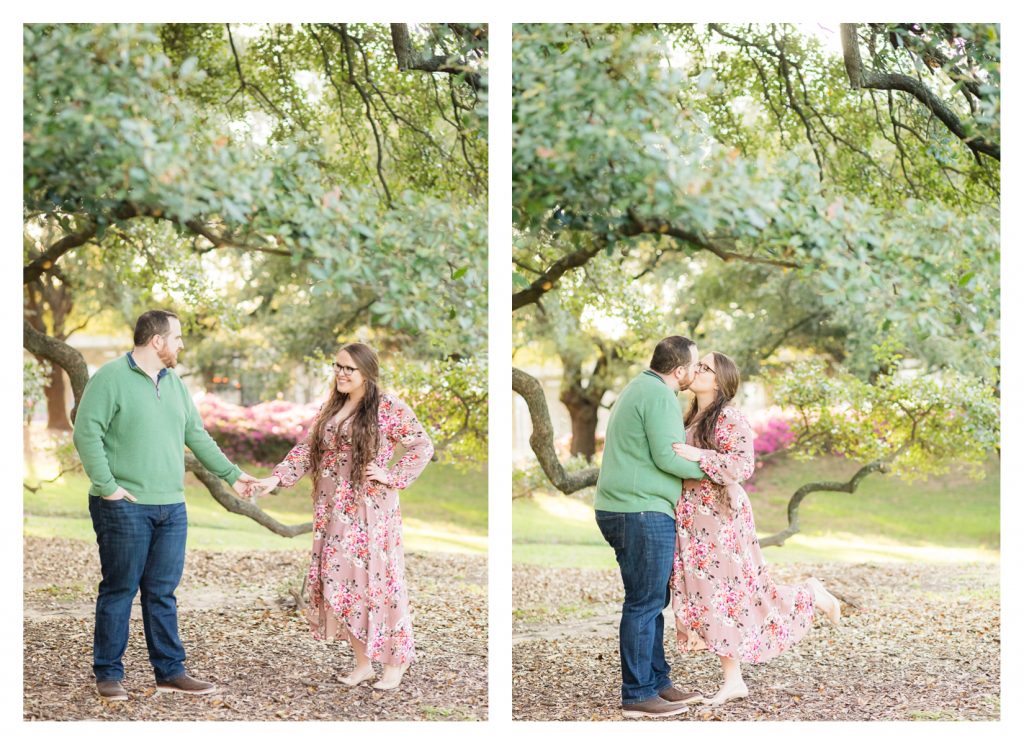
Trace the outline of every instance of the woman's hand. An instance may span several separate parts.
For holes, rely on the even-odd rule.
[[[259,497],[263,497],[279,486],[280,482],[279,478],[275,476],[271,476],[266,478],[257,480],[253,483],[252,488],[249,494],[249,499],[254,500]]]
[[[380,466],[374,462],[369,463],[364,471],[364,478],[368,481],[376,481],[386,485],[388,483],[390,474],[389,474],[388,470]]]
[[[681,457],[689,461],[698,462],[702,456],[703,452],[702,450],[691,445],[683,443],[674,443],[672,447],[675,453]]]

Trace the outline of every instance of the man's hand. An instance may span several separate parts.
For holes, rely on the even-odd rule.
[[[117,501],[121,499],[124,499],[131,502],[137,502],[137,498],[135,497],[122,487],[118,486],[115,492],[108,496],[102,498],[109,501]]]
[[[695,462],[699,462],[703,454],[701,450],[693,446],[683,443],[674,443],[672,447],[675,453],[679,456],[687,460]]]
[[[364,471],[364,478],[368,481],[376,481],[386,485],[388,483],[390,475],[388,470],[378,465],[374,462],[370,462]]]
[[[243,472],[235,482],[232,487],[240,497],[246,500],[250,500],[254,495],[255,490],[259,484],[259,480]]]

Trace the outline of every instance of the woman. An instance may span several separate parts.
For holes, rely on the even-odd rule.
[[[352,343],[341,348],[334,363],[334,387],[306,438],[296,446],[262,483],[264,493],[277,486],[291,487],[308,471],[314,480],[314,541],[308,579],[310,598],[307,614],[314,638],[325,640],[345,639],[353,646],[356,667],[340,681],[353,687],[375,676],[371,661],[381,661],[384,672],[374,688],[396,689],[415,656],[405,577],[398,490],[408,487],[430,461],[434,448],[410,407],[394,396],[378,389],[379,362],[373,349],[361,343]],[[392,468],[386,467],[398,444],[406,451]]]
[[[710,353],[701,360],[689,390],[695,395],[685,418],[687,443],[672,446],[681,457],[698,462],[707,479],[685,480],[676,513],[677,547],[671,586],[679,650],[685,652],[707,649],[719,656],[725,680],[717,695],[703,701],[715,706],[749,694],[740,672],[740,662],[764,663],[791,647],[808,632],[815,607],[834,624],[838,623],[841,605],[816,578],[793,586],[776,585],[771,578],[757,540],[750,502],[740,484],[754,473],[753,433],[742,412],[730,405],[741,380],[735,363],[722,353]]]

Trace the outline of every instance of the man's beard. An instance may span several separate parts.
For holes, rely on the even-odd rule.
[[[696,375],[695,373],[685,377],[679,381],[679,392],[686,391],[695,379]]]
[[[176,354],[171,353],[169,349],[165,348],[166,349],[158,351],[158,356],[162,364],[167,368],[173,368],[176,366],[177,358]]]

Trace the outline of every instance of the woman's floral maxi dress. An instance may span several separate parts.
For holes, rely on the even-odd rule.
[[[378,412],[380,448],[374,461],[385,469],[399,443],[407,450],[390,471],[387,485],[372,480],[355,490],[351,482],[351,416],[339,425],[337,418],[326,425],[323,437],[327,448],[314,488],[314,540],[308,578],[310,601],[306,612],[314,638],[324,640],[355,638],[364,643],[369,657],[384,664],[401,665],[414,661],[414,645],[404,569],[401,515],[397,491],[408,487],[420,474],[433,455],[433,445],[409,406],[390,394],[382,394]],[[273,472],[284,488],[295,484],[309,468],[309,438],[295,446]]]
[[[698,465],[708,478],[701,480],[685,480],[676,512],[677,544],[671,587],[679,651],[709,650],[720,656],[755,663],[766,662],[798,642],[812,626],[813,594],[809,585],[777,586],[770,576],[757,539],[750,501],[739,483],[750,477],[754,470],[753,431],[741,411],[727,406],[719,416],[715,432],[716,450],[705,449]],[[693,430],[687,430],[687,444],[695,445]]]

